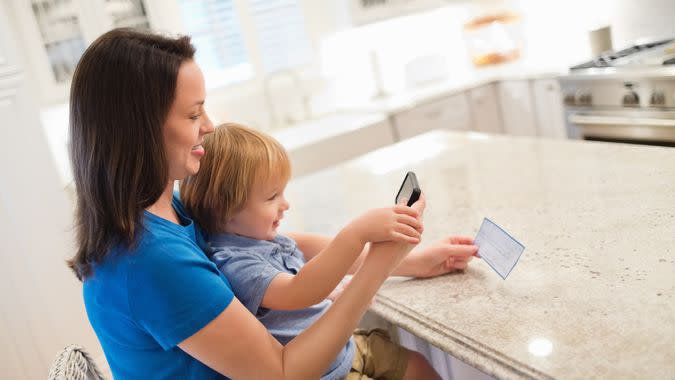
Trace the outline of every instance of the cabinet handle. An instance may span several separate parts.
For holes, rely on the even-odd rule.
[[[571,123],[581,125],[631,125],[650,126],[671,127],[675,127],[675,120],[664,118],[647,118],[631,117],[597,116],[577,114],[573,114],[568,117],[568,119]]]

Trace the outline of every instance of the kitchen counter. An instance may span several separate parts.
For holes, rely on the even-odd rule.
[[[323,117],[301,123],[291,127],[275,131],[271,133],[287,150],[293,169],[294,178],[340,163],[395,142],[393,131],[385,114],[373,113],[345,113],[328,114]]]
[[[344,113],[333,113],[317,119],[302,122],[290,127],[270,132],[287,150],[292,150],[307,145],[322,141],[371,125],[386,121],[386,115],[379,113],[364,113],[346,112]]]
[[[475,235],[484,216],[491,218],[527,246],[517,266],[504,281],[485,263],[475,259],[466,271],[430,279],[392,278],[381,288],[372,309],[375,313],[481,371],[498,378],[671,378],[675,372],[675,195],[675,150],[668,148],[573,141],[559,141],[436,131],[378,150],[344,164],[292,181],[286,193],[291,205],[283,229],[332,234],[366,209],[391,204],[406,170],[414,170],[427,197],[424,245],[451,234]]]

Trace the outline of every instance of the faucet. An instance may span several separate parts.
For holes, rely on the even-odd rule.
[[[264,77],[263,84],[264,93],[267,105],[270,115],[271,128],[278,128],[280,121],[280,115],[276,114],[280,111],[276,109],[271,89],[271,84],[275,78],[286,76],[292,80],[296,94],[298,94],[301,100],[303,109],[303,115],[301,120],[295,120],[287,114],[284,121],[288,124],[292,124],[296,122],[310,119],[311,115],[310,106],[310,98],[309,96],[302,86],[299,75],[294,70],[288,69],[283,69],[270,73]]]

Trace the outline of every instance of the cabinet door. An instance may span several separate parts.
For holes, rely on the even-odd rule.
[[[562,139],[567,138],[564,121],[564,114],[560,89],[560,85],[556,79],[542,79],[534,81],[532,86],[535,109],[535,115],[539,131],[539,135],[543,137]]]
[[[413,109],[404,111],[394,115],[393,119],[399,139],[406,139],[419,134],[435,129],[468,130],[470,126],[469,106],[465,94],[461,93],[430,103],[419,106]]]
[[[67,99],[71,78],[77,63],[88,45],[105,32],[115,27],[129,27],[146,29],[150,27],[142,0],[45,0],[35,1],[13,0],[12,5],[12,17],[16,19],[16,33],[22,37],[23,48],[22,52],[38,80],[41,102],[50,104],[62,102]]]
[[[497,86],[499,97],[499,102],[503,125],[504,132],[509,135],[526,136],[536,136],[537,132],[535,112],[530,89],[530,84],[528,80],[515,80],[513,81],[502,81]]]
[[[472,125],[472,130],[489,133],[503,133],[500,113],[494,84],[488,84],[468,90],[471,113]]]

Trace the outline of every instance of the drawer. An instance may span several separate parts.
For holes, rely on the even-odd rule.
[[[462,93],[419,106],[413,109],[404,111],[394,115],[393,120],[399,139],[403,140],[428,131],[436,129],[468,130],[470,126],[470,114],[468,102],[464,93]]]

